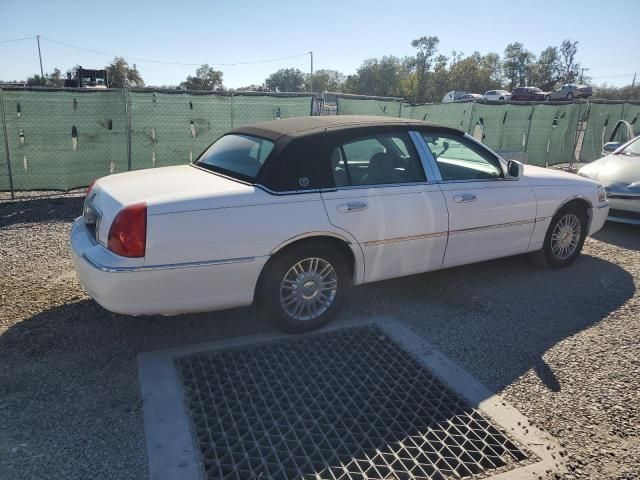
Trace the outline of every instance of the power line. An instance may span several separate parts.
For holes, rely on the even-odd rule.
[[[625,77],[629,77],[634,75],[633,71],[632,73],[619,74],[609,75],[601,75],[593,77],[589,77],[593,79],[606,78],[610,78]]]
[[[5,40],[0,41],[0,44],[16,42],[20,41],[29,40],[36,38],[36,36],[29,36],[31,37],[26,37],[13,39]]]
[[[113,57],[121,56],[129,60],[159,64],[188,66],[200,66],[202,63],[190,63],[166,61],[129,56],[121,55],[90,49],[69,44],[44,37],[40,37],[41,39],[52,43],[79,50],[101,55]],[[265,63],[274,62],[307,56],[310,53],[306,52],[300,54],[284,57],[251,61],[230,63],[214,63],[213,66],[232,66]]]

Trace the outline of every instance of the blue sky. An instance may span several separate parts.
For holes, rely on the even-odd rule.
[[[520,2],[496,0],[415,1],[385,2],[352,0],[315,2],[287,1],[151,1],[143,0],[95,2],[0,0],[0,41],[40,34],[45,73],[57,67],[63,71],[78,63],[89,69],[104,66],[113,57],[71,49],[44,39],[48,39],[123,56],[194,64],[208,63],[223,71],[225,87],[238,87],[262,82],[269,73],[286,66],[309,70],[309,56],[269,63],[232,66],[215,65],[285,57],[314,51],[314,68],[333,68],[347,74],[354,72],[364,59],[389,54],[400,56],[412,54],[411,40],[424,35],[437,35],[440,39],[440,52],[450,54],[453,49],[470,55],[473,51],[502,53],[508,42],[519,41],[536,54],[549,45],[558,45],[565,37],[579,41],[579,61],[590,69],[587,73],[597,85],[604,82],[615,85],[630,84],[634,71],[640,72],[639,24],[640,0],[560,2],[551,1]],[[0,44],[0,80],[23,79],[39,71],[36,44],[35,39]],[[195,71],[196,66],[164,65],[129,59],[139,68],[147,84],[177,84]],[[613,6],[610,13],[605,5]]]

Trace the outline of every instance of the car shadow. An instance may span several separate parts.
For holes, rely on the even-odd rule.
[[[343,316],[388,315],[401,321],[418,333],[426,337],[438,348],[466,369],[493,391],[500,392],[532,368],[550,391],[559,391],[562,387],[551,367],[544,360],[544,353],[560,342],[600,322],[635,294],[634,278],[621,267],[602,259],[582,254],[570,268],[552,270],[532,265],[526,256],[519,256],[371,284],[355,289]]]
[[[11,326],[0,337],[0,396],[3,410],[9,413],[5,425],[8,432],[20,431],[21,438],[36,439],[56,462],[66,461],[66,451],[71,448],[89,455],[95,451],[110,452],[103,458],[89,465],[117,476],[124,471],[145,471],[138,463],[145,455],[142,414],[144,401],[140,396],[137,374],[137,355],[141,352],[271,331],[273,327],[251,307],[208,313],[171,316],[132,317],[110,313],[91,300],[85,298],[41,311]],[[633,277],[621,267],[596,257],[581,255],[572,267],[561,270],[549,270],[534,266],[520,256],[356,287],[335,322],[383,316],[393,317],[424,337],[493,391],[500,392],[529,370],[534,370],[545,386],[554,393],[562,390],[562,382],[544,358],[546,352],[556,344],[600,322],[629,299],[635,292]],[[88,466],[76,462],[71,466],[82,473]],[[116,466],[109,463],[110,456],[117,455],[121,462]],[[122,445],[114,445],[112,438],[122,438]],[[18,445],[22,441],[14,436],[10,441]],[[356,456],[363,452],[348,451],[347,455]]]
[[[624,248],[629,250],[640,251],[640,225],[636,225],[620,223],[608,221],[603,228],[592,237],[598,240],[604,242]]]
[[[31,198],[0,202],[0,228],[4,228],[12,225],[24,223],[55,222],[70,222],[82,214],[84,196],[80,195],[68,196],[52,196],[41,198]]]
[[[513,257],[365,285],[353,289],[337,322],[370,317],[389,316],[401,321],[430,341],[494,390],[501,390],[530,369],[534,369],[550,390],[557,391],[562,387],[543,358],[545,352],[559,342],[599,322],[634,295],[635,288],[632,276],[619,266],[604,260],[584,254],[568,269],[551,270],[531,265],[525,257]],[[101,368],[111,369],[110,361],[131,363],[140,352],[217,339],[222,339],[274,330],[272,326],[251,307],[200,314],[132,317],[108,312],[91,300],[85,299],[43,311],[10,327],[0,338],[0,356],[6,362],[17,361],[12,356],[32,358],[62,368],[72,368],[80,362],[87,367],[86,358],[93,358]]]

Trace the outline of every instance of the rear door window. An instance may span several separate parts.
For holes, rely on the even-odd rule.
[[[426,178],[418,155],[409,137],[406,133],[374,135],[346,142],[335,148],[331,154],[331,167],[336,187],[410,183],[425,181]]]

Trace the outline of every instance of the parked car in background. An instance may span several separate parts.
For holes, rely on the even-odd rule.
[[[545,95],[545,100],[571,100],[581,98],[588,98],[593,95],[593,91],[592,87],[584,85],[566,84],[559,88]]]
[[[128,172],[99,178],[88,191],[82,216],[74,222],[71,233],[72,258],[81,284],[98,303],[115,312],[127,314],[176,314],[244,306],[254,303],[283,330],[297,333],[318,328],[331,320],[351,286],[533,251],[552,268],[568,267],[580,253],[585,237],[600,230],[609,212],[604,190],[597,182],[568,173],[507,161],[462,131],[415,120],[354,116],[294,117],[237,128],[217,139],[193,164]]]
[[[469,92],[463,91],[451,91],[446,94],[445,95],[442,100],[442,103],[447,103],[459,100],[465,95]]]
[[[511,93],[505,90],[491,90],[486,92],[483,96],[484,99],[494,101],[508,101],[511,97]]]
[[[613,142],[606,143],[603,148],[603,157],[583,167],[578,171],[579,175],[593,179],[603,184],[611,207],[609,214],[609,220],[626,223],[640,224],[640,136],[639,136],[624,144]]]
[[[517,87],[512,90],[510,101],[543,101],[547,93],[536,87]]]
[[[467,100],[474,100],[481,99],[483,98],[481,94],[472,93],[468,93],[463,96],[459,99],[464,101]]]

